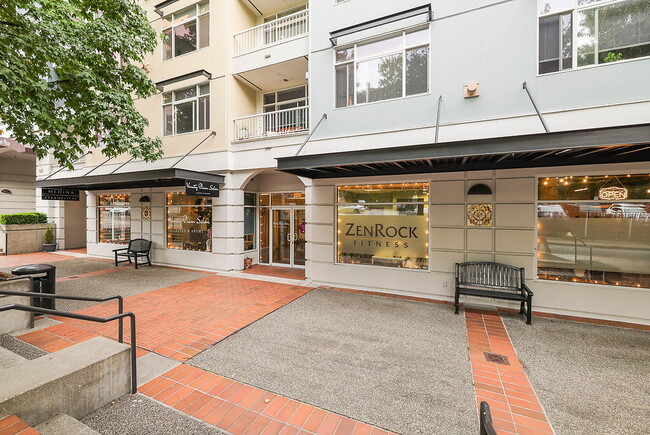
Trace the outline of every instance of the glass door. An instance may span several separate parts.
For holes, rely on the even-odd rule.
[[[292,213],[292,209],[272,209],[271,233],[272,243],[272,263],[277,264],[288,265],[292,265],[292,241],[293,237],[292,230],[293,223],[291,217]]]
[[[292,210],[293,214],[293,252],[294,256],[293,261],[293,266],[305,266],[305,240],[306,242],[305,234],[306,224],[305,213],[305,209],[296,209],[298,208]]]

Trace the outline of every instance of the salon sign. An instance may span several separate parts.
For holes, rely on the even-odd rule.
[[[411,259],[424,258],[428,256],[428,223],[425,215],[416,215],[383,216],[378,215],[351,215],[339,215],[338,230],[338,253],[370,255],[374,257]]]
[[[185,194],[189,196],[219,197],[219,183],[214,182],[186,179],[185,182]]]

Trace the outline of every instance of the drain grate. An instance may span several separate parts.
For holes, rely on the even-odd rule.
[[[505,355],[488,352],[484,352],[484,354],[486,361],[504,365],[510,365],[510,363],[507,356]]]

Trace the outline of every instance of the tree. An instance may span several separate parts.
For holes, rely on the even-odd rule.
[[[134,98],[146,98],[156,93],[156,88],[141,67],[145,55],[153,51],[157,42],[157,34],[148,22],[146,14],[135,0],[4,0],[0,5],[0,117],[19,142],[29,145],[42,157],[51,152],[61,165],[72,167],[73,162],[101,141],[102,153],[111,158],[125,152],[149,162],[161,156],[161,138],[150,138],[144,133],[149,121],[137,111],[134,105]]]

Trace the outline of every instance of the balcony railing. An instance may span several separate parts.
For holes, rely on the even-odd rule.
[[[301,107],[260,114],[234,119],[235,136],[235,140],[243,140],[278,136],[286,134],[301,132],[309,130],[309,107]]]
[[[300,36],[308,33],[308,21],[309,10],[304,10],[246,30],[234,35],[235,41],[235,55],[241,54],[281,42],[281,41]]]

